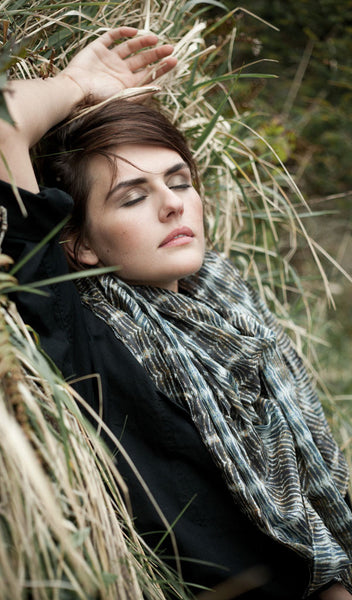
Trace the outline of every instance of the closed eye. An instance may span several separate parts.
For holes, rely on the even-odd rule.
[[[127,201],[122,204],[122,207],[127,207],[132,206],[142,201],[148,196],[145,195],[141,195],[143,196],[139,196]]]
[[[167,183],[169,189],[176,190],[182,190],[190,188],[191,186],[190,176],[188,174],[188,170],[185,175],[185,172],[174,174],[170,177]]]
[[[172,186],[168,185],[169,189],[186,189],[191,187],[191,185],[187,183],[183,183],[185,184],[171,185]]]

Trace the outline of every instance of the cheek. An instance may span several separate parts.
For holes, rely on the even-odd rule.
[[[200,200],[199,206],[199,210],[198,208],[199,213],[199,217],[203,222],[204,216],[204,211],[203,204]]]
[[[202,218],[203,216],[203,211],[204,213],[203,206],[203,202],[201,198],[197,192],[197,194],[195,202],[195,206],[198,213]]]
[[[120,219],[118,220],[110,219],[103,226],[99,227],[99,232],[97,238],[101,251],[101,256],[109,259],[110,262],[118,260],[122,262],[129,262],[134,255],[135,250],[140,250],[141,246],[145,247],[146,228],[144,223],[140,224],[137,220],[131,219],[127,223]]]
[[[199,199],[195,206],[194,213],[196,218],[199,222],[200,226],[204,229],[204,209],[202,200],[199,197]]]

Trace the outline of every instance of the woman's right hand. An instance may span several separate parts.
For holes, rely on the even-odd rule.
[[[175,66],[177,59],[170,56],[173,50],[172,45],[163,45],[156,47],[158,39],[154,33],[136,37],[137,29],[129,27],[121,27],[121,28],[108,31],[92,42],[74,57],[58,77],[67,77],[74,81],[80,89],[83,97],[91,94],[95,100],[104,100],[124,89],[138,87],[149,83]],[[125,37],[130,38],[117,45],[117,41]]]

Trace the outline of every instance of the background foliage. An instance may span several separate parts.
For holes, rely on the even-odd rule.
[[[274,0],[269,3],[264,0],[249,0],[243,5],[246,9],[279,29],[275,31],[265,23],[243,11],[234,12],[231,27],[237,30],[232,62],[236,66],[247,64],[256,57],[273,59],[269,69],[278,79],[243,80],[236,90],[235,97],[236,105],[241,114],[252,114],[255,129],[270,142],[293,176],[312,210],[319,214],[307,221],[307,230],[344,268],[351,276],[352,236],[352,173],[350,165],[352,150],[352,120],[351,116],[352,96],[352,4],[346,0],[303,0],[299,2]],[[346,409],[346,419],[351,420],[352,379],[350,374],[352,329],[351,308],[351,283],[332,267],[327,266],[327,272],[331,280],[337,311],[331,308],[311,267],[312,263],[305,246],[300,245],[291,261],[313,295],[311,305],[314,325],[328,345],[316,345],[322,375],[337,403]],[[246,69],[267,72],[268,63],[261,63]],[[218,18],[220,13],[214,10],[214,18]],[[229,35],[229,30],[223,30],[222,35]],[[234,2],[225,2],[230,9]],[[299,313],[294,316],[302,323]]]

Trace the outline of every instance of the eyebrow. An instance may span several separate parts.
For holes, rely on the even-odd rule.
[[[136,178],[127,180],[120,182],[109,191],[105,199],[106,202],[113,194],[121,189],[131,187],[135,185],[143,184],[147,182],[147,178],[145,177]],[[167,170],[164,174],[165,178],[166,177],[185,168],[190,169],[187,163],[181,162],[174,165]]]

